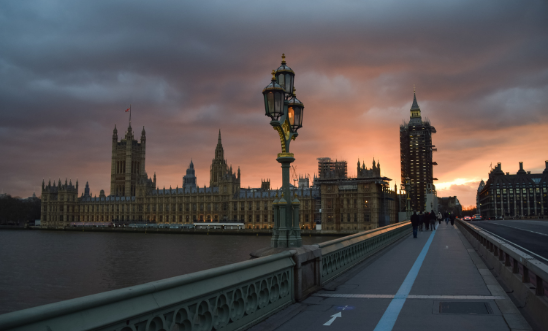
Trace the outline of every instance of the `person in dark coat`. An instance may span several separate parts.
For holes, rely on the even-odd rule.
[[[418,230],[421,231],[422,231],[424,220],[424,216],[422,212],[418,214],[418,219],[419,221],[418,226]]]
[[[435,230],[436,222],[437,217],[436,216],[435,212],[432,210],[430,214],[430,227],[431,231]]]
[[[424,229],[422,229],[426,231],[429,230],[430,219],[430,215],[428,211],[424,212]]]
[[[417,231],[419,224],[419,216],[415,211],[411,217],[411,222],[413,230],[413,237],[416,238],[417,238]]]
[[[454,226],[455,216],[455,214],[453,213],[451,213],[450,218],[451,225]]]

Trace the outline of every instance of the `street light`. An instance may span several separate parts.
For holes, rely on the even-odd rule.
[[[411,214],[411,206],[410,189],[411,185],[410,184],[410,179],[411,178],[407,177],[405,179],[405,189],[407,197],[406,202],[406,212],[407,220],[410,220]]]
[[[281,153],[278,153],[277,161],[282,165],[282,196],[276,199],[273,205],[274,225],[271,243],[271,247],[275,248],[298,247],[302,246],[301,231],[299,224],[299,215],[300,203],[296,196],[292,198],[289,184],[290,170],[290,164],[295,160],[293,154],[289,151],[290,142],[298,136],[298,129],[302,127],[304,104],[296,98],[294,84],[295,73],[286,63],[283,53],[281,66],[276,70],[272,70],[272,80],[263,90],[265,109],[265,115],[271,118],[270,124],[279,134],[281,145]]]

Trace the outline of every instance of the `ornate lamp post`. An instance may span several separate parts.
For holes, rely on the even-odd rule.
[[[270,125],[278,132],[281,144],[281,151],[278,155],[277,160],[282,166],[282,195],[274,201],[273,207],[274,219],[274,224],[271,247],[275,248],[298,247],[302,246],[301,231],[299,225],[299,213],[300,203],[296,196],[292,198],[290,188],[290,165],[295,159],[289,148],[290,142],[298,136],[298,129],[302,127],[304,104],[296,98],[294,84],[295,75],[292,69],[286,65],[285,55],[282,55],[281,67],[272,71],[272,80],[263,90],[265,109],[265,115],[271,118]]]
[[[405,189],[407,198],[406,201],[406,208],[407,220],[410,220],[411,214],[411,206],[410,189],[411,187],[410,182],[410,178],[408,177],[406,177],[405,182]]]

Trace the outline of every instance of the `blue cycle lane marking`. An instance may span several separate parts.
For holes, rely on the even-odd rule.
[[[434,230],[431,234],[425,245],[399,289],[380,320],[373,331],[388,331],[392,330],[409,293],[414,283],[420,269],[424,261],[426,255],[433,240],[436,230]]]

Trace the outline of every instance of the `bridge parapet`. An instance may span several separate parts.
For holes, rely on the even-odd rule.
[[[0,330],[53,330],[57,331],[96,330],[129,331],[194,330],[242,330],[262,320],[296,301],[301,300],[327,282],[371,255],[409,234],[411,227],[410,222],[395,224],[330,241],[317,245],[307,246],[256,259],[135,286],[55,303],[0,315]]]
[[[394,242],[409,234],[412,229],[410,222],[402,222],[344,237],[318,244],[317,246],[321,249],[322,260],[321,267],[321,281],[322,285],[370,256],[383,249]]]
[[[496,237],[483,229],[461,220],[457,220],[457,225],[473,247],[477,250],[479,255],[484,259],[486,263],[499,278],[502,283],[512,291],[514,297],[542,329],[548,330],[548,265],[530,255],[516,247]]]

